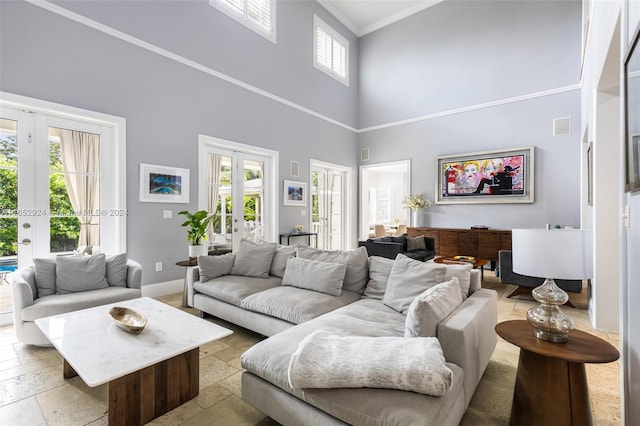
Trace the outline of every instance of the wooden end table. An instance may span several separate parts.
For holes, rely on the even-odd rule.
[[[480,258],[474,258],[474,262],[471,262],[463,260],[459,260],[452,256],[442,256],[440,257],[436,257],[433,261],[440,264],[472,264],[474,269],[479,267],[481,271],[481,280],[485,279],[484,278],[484,266],[490,262],[488,260]]]
[[[532,326],[525,320],[512,320],[497,324],[495,328],[498,335],[507,341],[521,348],[520,352],[510,420],[510,425],[593,425],[585,368],[584,363],[607,363],[619,359],[619,353],[615,347],[600,338],[579,330],[574,330],[570,332],[568,341],[563,343],[552,343],[534,337]]]
[[[188,290],[187,277],[189,273],[189,268],[198,266],[197,258],[190,258],[190,260],[180,261],[175,264],[178,266],[186,267],[185,277],[183,290],[182,307],[189,307],[188,302]]]

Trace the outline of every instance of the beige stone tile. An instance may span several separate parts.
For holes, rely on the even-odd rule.
[[[239,355],[239,357],[232,359],[226,362],[229,364],[229,365],[240,370],[243,370],[243,368],[241,364],[241,358]]]
[[[28,363],[33,361],[51,357],[55,357],[61,359],[58,353],[55,348],[51,347],[42,347],[31,345],[26,345],[22,343],[15,343],[13,346],[16,353],[17,357],[22,364]]]
[[[266,416],[239,398],[234,395],[232,395],[221,402],[206,410],[200,414],[188,420],[188,426],[209,426],[213,424],[217,426],[233,426],[254,425],[265,420]]]
[[[241,356],[244,351],[244,350],[239,349],[234,347],[231,347],[224,350],[220,351],[215,354],[215,357],[225,362],[227,362],[233,359],[238,358]]]
[[[60,369],[60,374],[62,374],[62,365],[60,361],[57,357],[43,357],[45,358],[37,359],[28,363],[23,364],[17,363],[11,367],[5,368],[0,368],[0,381],[2,381],[25,374],[35,372],[42,369],[52,367]]]
[[[18,361],[17,355],[13,348],[13,343],[8,343],[6,344],[0,345],[0,366],[4,363],[10,361]]]
[[[173,426],[182,424],[187,425],[191,425],[191,419],[201,414],[203,410],[197,403],[195,399],[192,399],[184,404],[153,420],[146,425],[160,426],[164,425],[169,426]]]
[[[65,385],[55,388],[37,395],[37,399],[45,417],[48,425],[83,425],[101,419],[107,412],[107,384],[92,388],[83,383],[79,376],[67,381]]]
[[[61,368],[57,366],[53,366],[18,376],[0,382],[0,406],[20,400],[60,386],[65,384],[62,374]]]
[[[210,407],[220,402],[233,394],[223,387],[218,385],[213,385],[205,388],[201,388],[199,395],[195,399],[196,403],[202,408],[205,409]]]
[[[210,355],[215,354],[226,349],[231,348],[230,344],[225,343],[220,340],[216,340],[200,347],[199,354],[200,358],[202,358]]]
[[[242,385],[241,379],[242,373],[241,371],[219,382],[219,385],[223,387],[232,393],[241,398],[242,396]]]
[[[619,396],[602,396],[594,397],[592,394],[591,399],[591,405],[594,423],[599,426],[619,426],[621,423],[621,415],[620,400]]]
[[[46,425],[46,422],[35,397],[29,397],[0,407],[0,425],[11,425],[15,426],[22,425],[27,426]]]
[[[200,360],[200,383],[201,387],[207,387],[217,383],[226,378],[238,372],[239,370],[233,367],[213,356],[208,356]]]

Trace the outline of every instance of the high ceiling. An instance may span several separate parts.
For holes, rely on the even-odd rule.
[[[359,37],[369,33],[397,21],[438,3],[444,0],[317,0],[320,3],[355,34]]]

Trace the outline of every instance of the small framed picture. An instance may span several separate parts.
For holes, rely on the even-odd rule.
[[[170,203],[189,203],[189,169],[155,165],[140,163],[140,193],[139,202],[145,202]]]
[[[306,190],[306,183],[286,180],[284,180],[283,198],[285,206],[306,206],[307,191]]]

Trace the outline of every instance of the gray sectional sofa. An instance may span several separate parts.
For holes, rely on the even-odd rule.
[[[214,256],[199,258],[200,268],[193,268],[188,280],[189,304],[202,311],[270,337],[255,345],[242,355],[242,391],[243,399],[283,425],[330,424],[385,425],[458,425],[496,346],[497,297],[495,291],[481,288],[480,272],[466,268],[467,287],[462,286],[463,301],[438,323],[436,336],[441,346],[446,365],[452,372],[450,386],[444,395],[438,397],[404,390],[373,388],[292,388],[288,376],[291,357],[299,348],[303,339],[319,329],[341,336],[385,337],[406,335],[407,315],[385,304],[390,293],[404,291],[402,286],[398,287],[398,261],[376,257],[368,258],[364,247],[347,252],[325,252],[304,247],[277,246],[269,272],[264,278],[242,275],[242,271],[228,265],[219,267],[225,261],[216,259],[213,270],[202,263],[210,262]],[[314,266],[332,262],[345,263],[343,287],[339,295],[326,294],[327,288],[314,289],[318,279],[331,276],[322,271],[308,273],[306,259],[317,261]],[[459,274],[455,267],[424,263],[425,268],[440,268],[440,277]],[[242,244],[238,253],[225,255],[228,263],[237,263],[243,249]],[[412,271],[406,270],[407,288],[416,280]],[[293,266],[303,264],[302,275],[296,275]],[[257,259],[243,259],[243,263],[255,266]],[[245,248],[256,248],[255,244],[244,243]],[[403,257],[404,262],[422,263]],[[297,256],[303,260],[289,260]]]

